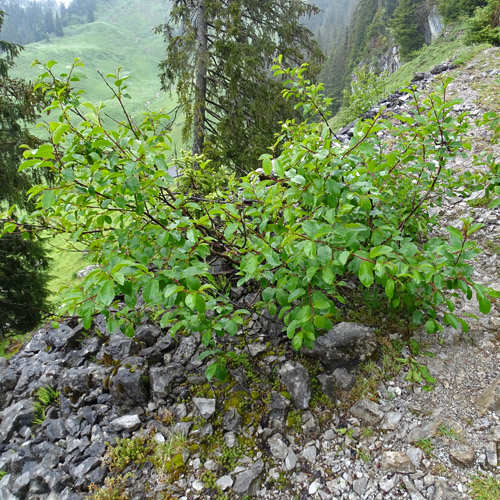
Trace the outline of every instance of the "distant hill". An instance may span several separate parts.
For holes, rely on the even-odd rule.
[[[80,58],[85,65],[84,73],[86,78],[78,85],[86,90],[88,99],[92,101],[106,101],[107,112],[114,117],[122,119],[118,102],[109,99],[111,94],[99,75],[98,70],[104,74],[115,73],[118,67],[122,66],[125,73],[132,76],[127,82],[132,99],[126,102],[130,112],[136,117],[146,110],[158,110],[164,107],[168,112],[175,106],[175,100],[167,93],[160,91],[158,64],[164,56],[165,47],[162,37],[153,33],[153,28],[165,21],[169,10],[168,2],[164,0],[98,0],[94,14],[95,22],[65,26],[63,37],[51,36],[46,40],[27,45],[17,60],[17,64],[11,74],[33,80],[37,77],[39,69],[30,67],[34,59],[44,62],[55,59],[59,64],[54,68],[61,73],[76,58]],[[179,147],[180,143],[180,132],[181,124],[177,124],[171,134]]]

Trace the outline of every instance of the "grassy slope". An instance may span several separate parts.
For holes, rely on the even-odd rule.
[[[153,28],[165,20],[168,10],[168,4],[163,0],[151,0],[144,2],[137,0],[113,0],[101,3],[96,13],[96,22],[83,25],[65,27],[65,36],[61,38],[52,35],[49,42],[45,41],[27,45],[17,61],[17,65],[11,74],[34,80],[39,72],[38,68],[31,68],[32,62],[36,59],[42,62],[57,60],[56,73],[62,73],[76,58],[80,58],[85,65],[84,73],[86,77],[77,86],[86,90],[88,101],[105,101],[108,113],[117,118],[122,119],[118,102],[110,99],[111,93],[97,73],[99,71],[104,74],[115,73],[118,67],[122,66],[125,73],[131,76],[127,82],[132,99],[126,103],[130,113],[137,118],[146,110],[172,109],[176,101],[167,93],[160,91],[158,64],[163,57],[165,48],[162,37],[153,33]],[[180,144],[180,125],[176,125],[172,133],[174,141]]]

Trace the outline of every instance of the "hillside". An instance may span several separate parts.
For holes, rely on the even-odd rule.
[[[274,317],[253,315],[229,341],[236,354],[230,363],[231,377],[223,382],[208,381],[201,375],[207,363],[199,334],[172,336],[147,320],[136,328],[135,339],[107,331],[103,314],[96,317],[89,337],[76,322],[63,323],[57,328],[43,327],[11,361],[0,359],[5,390],[0,394],[0,494],[3,498],[83,500],[91,493],[94,500],[106,500],[117,497],[143,499],[229,500],[253,497],[265,500],[382,500],[499,500],[498,461],[500,395],[498,313],[495,304],[491,316],[481,315],[475,300],[457,304],[458,311],[476,316],[468,333],[446,327],[442,335],[429,335],[422,330],[406,334],[397,318],[386,317],[386,305],[366,291],[362,306],[321,338],[314,350],[293,351]],[[443,77],[452,76],[448,94],[463,101],[452,106],[452,119],[467,115],[471,118],[466,140],[472,144],[472,153],[456,156],[450,165],[457,172],[468,171],[474,175],[487,168],[471,158],[482,151],[498,155],[500,149],[489,130],[478,126],[473,119],[497,107],[500,50],[489,48],[461,67],[443,66],[414,80],[424,95]],[[462,227],[459,218],[469,216],[484,224],[472,237],[483,249],[476,259],[474,279],[486,286],[499,279],[499,208],[489,208],[478,194],[449,197],[448,192],[436,212],[454,228]],[[426,365],[436,377],[434,391],[427,392],[413,382],[408,367],[416,363]],[[231,292],[234,301],[247,306],[255,301],[255,291],[235,286]],[[405,115],[411,106],[402,98],[395,100],[393,110]],[[381,132],[379,146],[393,139]],[[432,353],[413,351],[417,338],[424,350]]]
[[[164,46],[162,38],[152,32],[153,28],[164,21],[168,11],[168,4],[163,0],[152,0],[145,3],[138,0],[112,0],[98,2],[95,14],[95,22],[64,27],[65,37],[50,36],[50,41],[43,41],[27,45],[16,62],[16,66],[12,72],[13,76],[35,79],[39,71],[36,67],[31,69],[32,62],[36,59],[42,62],[53,60],[57,61],[60,74],[77,58],[81,59],[85,66],[85,80],[80,84],[86,90],[88,99],[94,102],[104,100],[112,116],[121,117],[118,103],[110,99],[110,93],[99,75],[98,71],[104,74],[113,73],[121,66],[125,74],[132,75],[128,81],[129,91],[132,98],[128,104],[129,111],[136,117],[146,110],[156,110],[164,108],[168,111],[174,107],[175,101],[166,92],[160,92],[160,85],[158,77],[158,63],[163,58]],[[173,128],[172,138],[180,144],[180,125]]]

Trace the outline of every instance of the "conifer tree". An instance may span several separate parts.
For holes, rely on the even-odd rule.
[[[56,12],[54,28],[54,32],[56,36],[60,37],[64,36],[64,33],[61,18],[58,12]]]
[[[424,38],[423,31],[418,23],[419,11],[425,0],[399,0],[398,4],[394,12],[393,17],[390,21],[390,27],[396,42],[400,49],[400,54],[403,59],[408,58],[409,55],[423,46],[424,42]]]
[[[241,173],[254,168],[258,158],[272,142],[274,134],[279,130],[278,122],[294,115],[293,103],[284,104],[281,95],[282,83],[273,79],[269,71],[273,58],[282,53],[286,65],[295,66],[310,60],[310,76],[314,78],[319,71],[323,56],[310,30],[301,24],[301,19],[318,11],[301,0],[175,0],[172,5],[168,23],[158,27],[157,31],[162,33],[167,43],[166,59],[160,63],[162,87],[176,91],[181,109],[185,116],[184,137],[193,137],[193,154],[205,152],[219,163],[230,166]]]
[[[40,319],[48,297],[47,285],[48,279],[48,261],[40,242],[32,239],[24,239],[20,235],[13,233],[4,235],[0,240],[0,339],[9,330],[26,331],[34,326]],[[10,78],[8,72],[20,50],[20,46],[0,41],[0,53],[4,54],[0,59],[0,206],[6,202],[15,204],[25,209],[29,208],[25,195],[31,180],[27,175],[17,171],[22,157],[20,147],[23,144],[35,145],[36,140],[27,131],[26,124],[36,121],[38,101],[31,86],[23,80]],[[0,10],[0,30],[2,25],[5,13]],[[0,231],[2,223],[0,219]]]

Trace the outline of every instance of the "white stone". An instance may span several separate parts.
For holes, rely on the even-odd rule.
[[[227,475],[220,477],[216,482],[217,486],[223,491],[224,491],[232,487],[234,480],[228,475]]]

